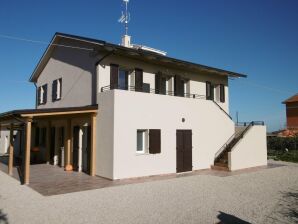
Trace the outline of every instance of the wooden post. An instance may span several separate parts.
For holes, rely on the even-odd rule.
[[[11,175],[13,174],[13,169],[14,153],[13,138],[13,123],[11,123],[10,126],[10,135],[9,150],[9,155],[8,170],[8,174]]]
[[[95,172],[96,154],[96,119],[97,113],[92,113],[91,116],[91,141],[90,158],[90,174],[91,176],[95,176]]]
[[[46,129],[46,159],[47,163],[49,163],[51,159],[50,157],[51,137],[51,123],[52,122],[48,121]]]
[[[26,138],[25,149],[25,153],[24,174],[24,184],[29,184],[30,172],[30,158],[31,140],[31,134],[32,118],[28,118],[26,121]]]
[[[65,130],[65,142],[64,147],[65,145],[64,150],[64,165],[65,167],[70,164],[70,156],[71,140],[71,120],[69,119],[68,118]]]

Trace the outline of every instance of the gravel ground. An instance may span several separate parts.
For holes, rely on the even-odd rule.
[[[22,186],[14,179],[0,171],[0,223],[7,219],[7,223],[122,223],[197,223],[253,223],[298,223],[298,164],[284,163],[284,166],[234,176],[222,177],[203,175],[198,175],[159,181],[113,187],[46,197],[42,196],[27,186]]]

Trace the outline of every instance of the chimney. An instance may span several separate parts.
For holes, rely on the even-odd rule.
[[[125,47],[131,47],[131,36],[127,35],[123,35],[122,37],[122,41],[121,45]]]

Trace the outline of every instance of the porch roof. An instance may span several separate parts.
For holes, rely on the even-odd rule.
[[[92,113],[96,113],[98,109],[98,105],[97,104],[95,105],[91,105],[79,107],[74,107],[54,108],[33,109],[28,109],[14,110],[6,112],[0,114],[0,122],[11,120],[15,120],[22,123],[24,118],[42,117],[49,116],[70,115],[77,114]]]

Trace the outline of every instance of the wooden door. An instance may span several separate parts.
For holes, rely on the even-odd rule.
[[[176,147],[177,151],[176,155],[177,173],[182,172],[191,171],[192,169],[192,131],[190,130],[177,130],[176,133]]]
[[[87,155],[87,167],[86,165],[87,169],[86,171],[89,175],[90,171],[91,153],[91,126],[88,126],[87,129],[87,149],[86,147]]]
[[[79,134],[80,128],[79,126],[75,126],[73,130],[73,168],[74,170],[78,170],[78,160],[79,144]]]

